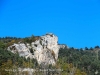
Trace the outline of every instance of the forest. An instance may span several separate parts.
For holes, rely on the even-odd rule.
[[[45,69],[60,69],[63,71],[58,71],[54,70],[56,71],[39,72],[35,72],[31,75],[100,75],[100,50],[99,46],[95,46],[94,48],[90,47],[92,48],[85,47],[84,49],[80,48],[81,49],[76,49],[73,47],[67,48],[67,45],[63,50],[62,47],[59,51],[59,56],[55,66],[49,65],[46,66]],[[0,38],[0,75],[16,75],[14,74],[19,75],[29,75],[29,73],[27,71],[19,73],[18,70],[18,68],[27,68],[40,69],[44,69],[44,67],[43,66],[38,64],[37,61],[38,60],[27,58],[29,59],[27,59],[23,57],[19,57],[19,55],[18,54],[14,54],[7,50],[7,47],[13,44],[14,43],[18,43],[20,41],[25,43],[29,42],[28,43],[34,42],[37,38],[38,40],[39,36],[35,36],[33,35],[30,37],[21,38],[11,37],[6,37]],[[11,71],[5,71],[8,69],[16,69],[16,71],[15,72]]]

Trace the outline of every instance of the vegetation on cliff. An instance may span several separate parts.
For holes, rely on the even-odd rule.
[[[65,47],[63,50],[62,47],[59,51],[59,56],[55,66],[49,65],[44,68],[53,70],[55,71],[39,72],[35,72],[34,75],[57,75],[55,74],[60,75],[100,75],[100,55],[99,46],[95,46],[94,48],[91,47],[90,49],[86,47],[85,47],[84,51],[81,47],[81,49],[74,49],[73,47],[69,48]],[[40,37],[31,36],[33,37],[22,38],[10,37],[0,38],[0,75],[14,75],[16,71],[16,75],[17,74],[19,74],[16,70],[15,72],[13,71],[6,71],[9,69],[14,69],[18,70],[19,66],[21,68],[29,68],[40,69],[44,69],[43,65],[38,65],[37,61],[34,59],[29,59],[31,58],[26,59],[23,57],[19,57],[19,55],[18,54],[14,54],[11,52],[7,50],[7,47],[12,44],[14,43],[18,43],[20,41],[25,43],[27,42],[29,43],[38,39]],[[20,73],[20,74],[24,74],[28,75],[28,72],[24,72]],[[60,71],[57,71],[58,70]]]

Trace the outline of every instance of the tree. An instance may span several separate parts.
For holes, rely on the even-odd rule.
[[[35,40],[35,36],[33,34],[31,37],[32,42],[36,41]]]
[[[80,47],[80,51],[83,51],[82,47],[81,49]]]
[[[91,48],[90,46],[90,50],[93,50],[92,46]]]
[[[95,48],[100,48],[99,46],[95,46]]]
[[[0,48],[4,49],[5,48],[5,44],[2,42],[0,42]]]
[[[8,62],[2,63],[2,65],[0,67],[0,74],[3,75],[13,75],[14,74],[13,71],[13,65],[11,60],[6,61]]]
[[[89,50],[86,46],[85,49],[85,50]]]

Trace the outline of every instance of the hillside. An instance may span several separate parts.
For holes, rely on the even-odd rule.
[[[71,48],[67,49],[69,48],[60,49],[59,54],[59,58],[63,59],[64,61],[70,64],[73,64],[74,67],[76,67],[82,71],[86,72],[87,74],[88,75],[100,75],[100,50],[99,52],[100,49],[98,48],[90,49],[86,50],[78,49],[74,49],[73,47]]]
[[[33,35],[30,37],[22,38],[10,37],[0,38],[0,75],[14,75],[16,73],[18,75],[24,75],[22,74],[29,75],[100,75],[100,55],[99,46],[97,46],[94,48],[89,48],[85,47],[84,51],[81,47],[81,49],[77,49],[73,48],[74,47],[69,48],[65,45],[61,45],[57,44],[57,37],[56,39],[54,35],[45,35],[44,39],[42,39],[43,40],[42,42],[40,37],[42,36],[33,36]],[[22,55],[18,52],[16,51],[20,50],[23,51],[23,49],[30,52],[29,55],[28,57],[24,56],[20,56]],[[27,71],[23,71],[19,72],[19,68],[25,69],[24,68],[36,69],[37,71],[31,73]],[[41,58],[35,58],[34,57],[33,55],[34,55],[35,51],[32,49],[33,47],[37,52],[39,49],[43,51],[42,54],[43,56],[40,56],[41,55],[41,52],[36,54],[35,56],[37,55]],[[31,45],[34,41],[34,44],[36,45],[32,46],[32,48],[28,48],[27,45],[28,43],[31,46]],[[56,49],[59,49],[59,52],[55,53]],[[14,71],[8,71],[14,69],[18,71],[12,72]],[[8,49],[9,47],[13,48],[9,50]],[[42,62],[46,63],[46,65],[45,66]],[[49,60],[52,60],[52,62],[49,62]],[[53,61],[56,64],[52,64]],[[35,48],[34,46],[36,46],[37,43],[37,47]],[[15,48],[14,47],[12,47],[14,44]],[[31,56],[30,53],[33,54]],[[14,51],[12,50],[15,50],[15,51],[15,54]],[[48,36],[49,40],[47,38]],[[45,39],[47,41],[44,41]],[[39,41],[39,43],[36,42]],[[41,48],[44,47],[44,49]],[[46,60],[46,61],[44,60],[45,58]],[[18,46],[18,49],[16,49],[17,48]],[[41,69],[42,71],[39,70]],[[23,45],[24,43],[24,47]],[[45,47],[44,45],[45,43]],[[21,50],[20,48],[21,46]],[[41,43],[40,42],[41,40]],[[41,57],[44,57],[42,58]],[[48,71],[45,71],[46,70]]]

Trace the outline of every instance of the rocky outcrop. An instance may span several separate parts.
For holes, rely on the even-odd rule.
[[[65,49],[64,48],[68,46],[65,45],[59,45],[59,48]]]
[[[46,64],[44,65],[50,64],[55,65],[56,61],[58,57],[59,48],[60,48],[57,42],[58,42],[58,37],[51,33],[47,34],[43,36],[42,36],[37,40],[36,41],[31,43],[32,44],[25,43],[27,44],[22,43],[14,44],[8,47],[8,51],[9,50],[14,53],[19,53],[19,55],[25,57],[26,58],[30,57],[28,58],[33,58],[37,59],[38,63],[41,64]]]

